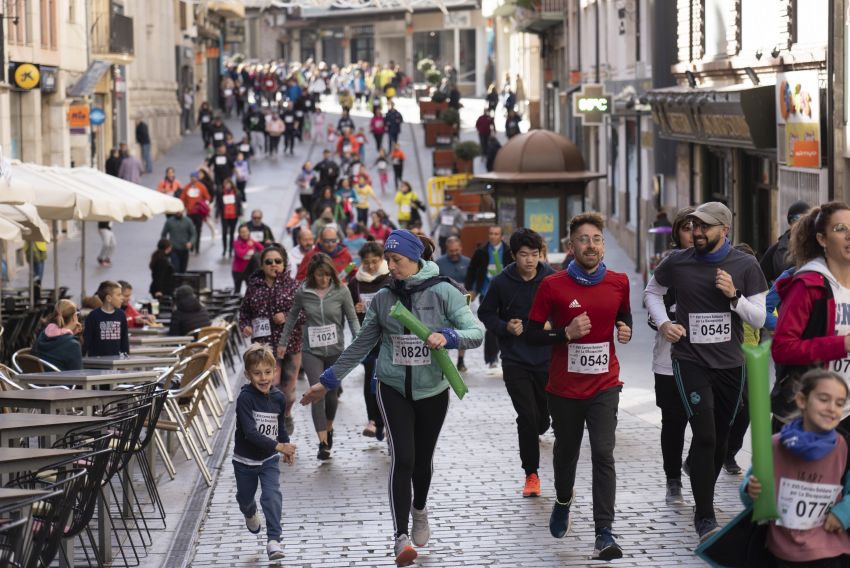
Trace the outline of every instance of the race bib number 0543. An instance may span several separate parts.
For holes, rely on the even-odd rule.
[[[585,344],[570,343],[568,349],[568,371],[573,373],[594,374],[603,374],[608,372],[610,353],[609,342]]]

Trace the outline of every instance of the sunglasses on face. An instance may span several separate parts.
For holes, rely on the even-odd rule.
[[[278,258],[279,259],[268,259],[264,260],[264,264],[268,266],[275,265],[279,265],[283,264],[283,260]]]
[[[322,242],[330,244],[337,243],[339,242],[339,239],[334,238],[332,239],[322,239]]]

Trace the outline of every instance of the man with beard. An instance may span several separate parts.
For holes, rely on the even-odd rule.
[[[298,244],[288,251],[289,267],[291,277],[295,279],[299,267],[304,257],[314,246],[315,238],[313,232],[307,228],[302,228],[298,234]]]
[[[306,279],[308,267],[313,256],[320,252],[329,255],[338,273],[342,273],[345,268],[352,263],[352,257],[347,247],[341,243],[339,226],[332,224],[322,229],[319,233],[319,239],[315,247],[306,254],[299,266],[296,278],[297,281],[302,282]],[[340,279],[344,278],[341,274]]]
[[[523,332],[531,344],[552,345],[546,390],[555,442],[553,453],[556,500],[549,521],[550,532],[554,538],[563,538],[571,529],[570,509],[575,499],[574,484],[584,429],[587,425],[591,445],[593,514],[596,537],[593,558],[603,560],[622,558],[622,551],[612,534],[616,489],[616,475],[613,455],[619,398],[622,384],[613,338],[625,345],[631,338],[632,317],[630,312],[629,283],[627,274],[609,271],[603,262],[604,254],[603,219],[598,213],[588,212],[575,216],[569,223],[569,251],[574,257],[566,269],[544,278],[538,289],[528,317],[528,329]]]
[[[767,283],[755,257],[733,248],[727,237],[732,223],[732,213],[720,202],[709,202],[700,206],[689,216],[693,226],[693,248],[674,252],[660,264],[646,288],[644,298],[650,314],[664,338],[672,343],[673,371],[693,433],[689,462],[691,483],[695,503],[694,524],[696,532],[703,541],[719,530],[714,511],[714,488],[725,457],[728,435],[740,402],[745,382],[744,357],[739,347],[743,341],[743,320],[757,330],[764,325]],[[676,290],[676,321],[670,321],[662,298],[669,287]]]

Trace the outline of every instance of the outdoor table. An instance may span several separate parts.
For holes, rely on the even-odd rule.
[[[128,383],[143,383],[156,381],[160,373],[150,370],[134,371],[98,369],[84,369],[78,370],[53,372],[31,373],[22,374],[15,377],[23,384],[76,386],[82,388],[90,388],[102,385],[118,385]]]
[[[17,502],[31,501],[36,498],[41,497],[50,493],[49,491],[11,488],[0,488],[0,506],[2,506]]]
[[[101,424],[107,419],[103,417],[68,415],[55,415],[24,413],[8,413],[0,415],[0,447],[7,447],[13,439],[41,436],[49,437],[63,435],[70,430],[79,426]]]
[[[0,391],[0,407],[13,408],[33,408],[48,414],[54,414],[58,411],[73,408],[82,408],[101,407],[112,401],[126,397],[127,393],[119,391],[91,390],[73,389],[43,388],[41,389],[29,389],[18,391]]]
[[[129,341],[130,345],[141,345],[145,346],[156,345],[185,345],[196,340],[190,336],[178,336],[158,335],[154,336],[148,335],[141,335],[141,336],[130,334]]]
[[[84,453],[84,450],[51,449],[31,448],[8,448],[0,447],[0,474],[7,474],[37,470],[50,465],[62,461],[67,458]]]
[[[126,357],[116,356],[97,356],[83,357],[82,362],[85,369],[112,369],[116,370],[129,369],[150,369],[156,367],[167,367],[172,365],[178,361],[177,356],[160,356],[158,357],[132,354]]]
[[[132,351],[131,357],[144,355],[145,356],[172,356],[177,349],[181,348],[177,346],[151,346],[147,347],[135,347]]]
[[[168,335],[169,331],[169,327],[164,325],[161,327],[153,327],[131,328],[128,333],[132,336],[153,336]]]

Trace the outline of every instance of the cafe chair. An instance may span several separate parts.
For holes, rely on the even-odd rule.
[[[50,371],[58,372],[61,370],[54,365],[32,354],[30,348],[27,348],[19,350],[12,355],[12,363],[19,373],[42,373]]]
[[[212,326],[207,326],[189,332],[189,335],[195,336],[197,341],[209,344],[212,350],[214,341],[218,340],[222,343],[216,349],[215,353],[211,354],[213,363],[216,367],[214,374],[214,381],[222,383],[226,393],[228,402],[233,402],[234,399],[232,390],[228,380],[224,361],[223,350],[228,339],[228,332],[226,327]]]
[[[52,495],[37,496],[20,499],[0,506],[0,566],[7,567],[22,567],[29,566],[32,553],[32,543],[33,521],[31,513],[32,506],[44,499],[58,496],[61,492],[56,492]]]

